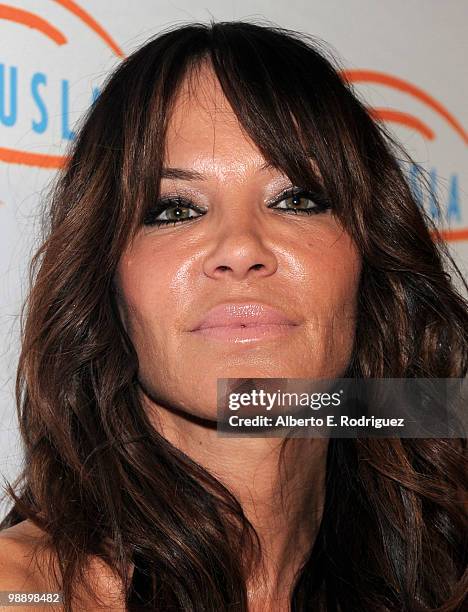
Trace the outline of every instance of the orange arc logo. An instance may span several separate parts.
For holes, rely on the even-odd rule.
[[[8,20],[20,24],[27,26],[32,29],[38,30],[44,35],[53,41],[58,45],[62,45],[67,42],[67,38],[56,28],[44,19],[30,12],[20,9],[1,4],[0,5],[0,19]]]
[[[9,6],[4,4],[0,4],[0,19],[8,20],[28,27],[39,31],[58,45],[62,45],[68,42],[67,38],[56,28],[46,20],[28,11]],[[103,40],[108,47],[119,57],[124,57],[124,53],[121,49],[109,34],[91,15],[72,0],[53,0],[58,4],[71,13],[81,21]]]
[[[426,92],[407,81],[402,79],[382,72],[366,70],[346,70],[341,73],[343,78],[349,82],[353,83],[358,82],[375,83],[390,87],[410,95],[426,105],[442,117],[454,130],[463,140],[468,145],[468,133],[453,115],[440,103]],[[418,119],[412,116],[392,110],[384,109],[373,109],[373,115],[380,116],[381,120],[396,122],[416,130],[431,141],[434,137],[434,133]]]
[[[391,109],[369,108],[369,112],[374,119],[386,122],[399,124],[410,128],[419,133],[425,138],[431,141],[435,139],[435,134],[433,130],[418,118],[407,113]]]
[[[112,50],[117,56],[123,58],[125,55],[121,49],[106,30],[86,11],[75,2],[72,0],[56,0],[54,1],[73,14],[99,36]]]

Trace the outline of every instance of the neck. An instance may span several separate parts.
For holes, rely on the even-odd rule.
[[[213,429],[164,408],[146,399],[156,428],[167,440],[208,471],[233,493],[240,503],[246,516],[258,534],[262,549],[262,560],[254,575],[250,576],[247,586],[252,610],[286,609],[295,575],[301,566],[315,539],[322,516],[325,490],[325,473],[328,439],[316,439],[289,438],[281,454],[284,438],[244,438],[222,437]]]

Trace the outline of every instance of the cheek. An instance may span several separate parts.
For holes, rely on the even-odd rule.
[[[354,337],[358,290],[361,271],[361,259],[354,244],[348,236],[344,234],[335,241],[324,242],[319,250],[316,243],[310,244],[309,261],[307,268],[307,280],[304,286],[304,302],[309,305],[308,310],[309,328],[316,341],[322,345],[322,350],[332,351],[338,359],[341,349],[344,358],[349,353]]]
[[[167,263],[160,265],[161,259],[156,259],[151,251],[137,250],[133,253],[123,255],[118,267],[117,282],[122,305],[120,310],[123,315],[124,322],[129,334],[137,345],[142,346],[151,340],[148,330],[152,331],[151,335],[155,339],[164,335],[165,331],[171,329],[172,318],[174,311],[171,301],[171,294],[166,290],[175,271]]]
[[[361,258],[351,238],[346,234],[342,233],[334,239],[323,241],[317,248],[317,244],[309,244],[309,261],[307,266],[308,274],[308,285],[311,299],[324,314],[337,315],[341,312],[353,310],[355,306],[361,270]]]

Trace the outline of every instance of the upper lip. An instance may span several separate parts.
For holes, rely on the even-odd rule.
[[[295,319],[287,315],[281,310],[260,302],[250,301],[246,302],[228,302],[217,305],[206,312],[189,331],[195,331],[200,329],[218,327],[231,327],[269,325],[297,325],[298,323]]]

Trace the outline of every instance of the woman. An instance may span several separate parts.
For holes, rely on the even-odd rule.
[[[216,380],[223,377],[362,378],[464,377],[467,372],[468,305],[452,284],[447,265],[458,273],[445,248],[431,237],[430,224],[414,200],[399,164],[396,144],[372,119],[333,66],[306,36],[273,27],[236,22],[181,26],[160,34],[123,62],[110,79],[87,116],[51,198],[48,235],[35,260],[35,274],[27,311],[17,389],[20,420],[27,461],[22,480],[9,490],[15,504],[3,522],[3,589],[60,590],[67,610],[124,609],[203,611],[379,611],[460,610],[466,594],[463,497],[466,490],[464,439],[309,439],[221,438],[216,433]],[[36,560],[34,571],[25,569],[30,558]]]

